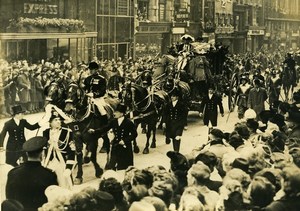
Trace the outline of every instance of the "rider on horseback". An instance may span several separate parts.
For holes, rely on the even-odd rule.
[[[104,107],[105,103],[103,96],[106,94],[106,80],[103,76],[98,73],[99,67],[99,65],[95,62],[91,62],[89,65],[89,70],[90,68],[91,75],[87,77],[84,81],[84,88],[87,93],[87,95],[89,98],[89,103],[96,105],[101,117],[106,123],[107,119],[107,113]],[[109,145],[109,140],[106,135],[105,137],[104,135],[103,140],[104,140],[103,145],[100,151],[100,152],[104,153],[108,151],[109,150],[104,147]],[[93,133],[92,128],[89,133]]]

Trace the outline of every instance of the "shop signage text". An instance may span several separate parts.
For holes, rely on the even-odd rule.
[[[56,1],[50,0],[31,0],[25,3],[24,4],[24,14],[32,14],[57,15],[58,13],[58,6],[56,3]]]
[[[249,30],[248,33],[248,35],[264,35],[264,30]]]

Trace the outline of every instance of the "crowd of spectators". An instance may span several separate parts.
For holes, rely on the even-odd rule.
[[[216,128],[211,131],[208,143],[198,149],[194,149],[187,156],[171,150],[165,155],[171,160],[168,168],[158,165],[142,169],[134,167],[129,167],[122,176],[111,170],[106,171],[102,177],[97,188],[88,187],[77,193],[72,194],[59,191],[47,195],[51,200],[40,208],[39,211],[62,210],[114,210],[147,211],[154,210],[158,211],[175,210],[181,211],[186,210],[194,211],[213,210],[298,210],[300,206],[300,164],[299,160],[300,152],[299,138],[293,135],[299,130],[299,119],[295,118],[300,113],[294,111],[282,125],[278,118],[271,118],[264,129],[260,128],[255,116],[250,115],[236,124],[233,131],[224,132]]]

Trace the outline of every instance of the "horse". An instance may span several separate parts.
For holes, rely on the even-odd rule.
[[[52,81],[51,83],[44,88],[44,92],[45,100],[51,102],[51,104],[55,105],[60,108],[64,108],[65,104],[64,99],[65,101],[66,95],[66,91],[64,86],[60,83],[56,81]]]
[[[107,116],[101,116],[96,106],[91,102],[91,98],[87,97],[87,96],[81,86],[75,82],[71,82],[67,87],[67,91],[66,94],[67,98],[66,102],[70,102],[73,104],[66,104],[65,111],[72,117],[73,121],[66,126],[73,130],[75,142],[76,149],[77,161],[78,169],[76,177],[74,181],[75,184],[81,184],[83,179],[82,178],[83,172],[82,168],[83,162],[87,163],[91,160],[93,164],[95,169],[95,176],[100,177],[103,172],[96,160],[98,144],[98,139],[101,137],[106,140],[108,144],[106,147],[109,152],[109,140],[107,134],[97,134],[99,133],[91,134],[89,131],[90,128],[95,129],[104,127],[113,116],[114,110],[119,102],[118,99],[105,98],[105,103],[104,107],[107,113]],[[87,152],[84,157],[82,152],[83,148],[83,144],[85,144]]]
[[[282,86],[284,91],[285,97],[285,101],[287,101],[289,100],[290,92],[290,90],[292,94],[294,90],[294,88],[297,84],[297,80],[295,70],[288,68],[290,67],[285,66],[283,69],[282,74],[281,72]]]
[[[133,114],[133,119],[137,128],[140,123],[145,123],[147,127],[146,134],[147,139],[145,147],[142,154],[149,154],[149,142],[152,132],[152,141],[150,147],[152,148],[156,148],[156,126],[159,119],[164,106],[165,106],[168,101],[168,96],[166,92],[162,90],[156,91],[150,91],[145,87],[141,85],[137,84],[131,82],[125,85],[125,87],[122,92],[122,99],[125,105],[129,107]],[[136,147],[136,142],[134,144]]]

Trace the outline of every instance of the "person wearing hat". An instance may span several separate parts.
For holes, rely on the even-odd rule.
[[[281,89],[282,81],[278,74],[277,73],[275,69],[272,69],[271,72],[271,74],[267,82],[267,89],[269,97],[270,110],[273,109],[274,109],[274,103],[280,100],[279,99]]]
[[[237,92],[238,98],[237,104],[238,106],[238,118],[241,119],[244,117],[244,114],[247,109],[248,109],[247,105],[248,99],[248,95],[251,87],[246,76],[244,75],[242,75],[240,81],[240,86],[239,84]]]
[[[116,109],[114,113],[114,119],[108,123],[105,127],[98,129],[99,131],[103,132],[111,130],[113,134],[113,138],[111,141],[111,150],[109,155],[109,160],[107,164],[108,169],[118,170],[122,170],[128,167],[133,165],[133,153],[132,144],[133,140],[137,137],[138,133],[137,132],[136,127],[132,121],[125,115],[127,108],[124,104],[118,104]]]
[[[254,81],[257,80],[259,80],[261,88],[262,87],[264,87],[265,81],[265,79],[263,75],[261,75],[261,69],[258,67],[254,72],[254,74],[252,80],[254,87],[255,85]]]
[[[50,166],[51,161],[55,158],[57,158],[61,165],[65,167],[66,172],[70,172],[73,168],[76,163],[75,160],[75,145],[73,137],[73,133],[71,129],[63,127],[62,126],[62,117],[54,110],[53,110],[49,121],[50,125],[50,127],[43,131],[43,137],[44,137],[48,140],[48,144],[46,157],[44,162],[44,166]]]
[[[203,117],[203,119],[204,125],[209,126],[211,122],[211,126],[213,127],[216,127],[217,125],[218,113],[218,106],[222,117],[224,116],[224,110],[222,102],[222,98],[217,94],[214,91],[212,87],[209,87],[208,92],[208,93],[203,99],[200,106],[200,117],[204,116]]]
[[[103,76],[99,74],[98,69],[99,71],[99,64],[95,62],[91,62],[89,65],[89,69],[91,74],[86,78],[85,79],[83,83],[85,87],[83,87],[87,94],[90,103],[95,105],[98,110],[102,122],[107,123],[107,114],[106,110],[104,106],[107,104],[104,99],[103,97],[106,93],[106,88],[107,84],[106,80]],[[102,137],[103,141],[103,145],[100,151],[101,153],[105,153],[109,150],[104,147],[108,145],[109,145],[109,140],[107,136]],[[97,139],[100,138],[99,136]]]
[[[26,158],[26,154],[23,152],[22,148],[22,144],[26,141],[24,132],[25,128],[31,130],[35,130],[39,128],[41,128],[40,127],[39,123],[31,124],[25,119],[24,118],[23,120],[25,111],[20,104],[12,107],[12,118],[6,122],[5,121],[4,126],[1,132],[0,139],[0,147],[3,147],[4,141],[7,134],[8,132],[8,136],[6,148],[6,163],[11,165],[13,166],[17,166],[18,164],[18,159],[21,163],[22,162],[27,159]]]
[[[163,116],[162,119],[163,123],[162,125],[166,132],[165,134],[166,138],[166,144],[169,144],[172,139],[173,145],[173,150],[179,152],[180,148],[181,138],[187,119],[188,110],[187,106],[185,102],[179,98],[180,93],[178,89],[176,87],[171,93],[171,101],[167,104],[165,108],[165,112],[163,112]]]
[[[19,97],[19,101],[21,105],[29,111],[30,100],[30,94],[31,84],[28,75],[28,70],[25,68],[24,68],[20,70],[20,74],[18,76],[17,81],[18,93],[17,93]]]
[[[88,67],[90,71],[91,75],[87,77],[84,81],[84,88],[87,93],[93,93],[94,95],[94,97],[102,97],[105,95],[106,91],[106,80],[102,75],[98,74],[99,67],[98,63],[94,62],[90,62]]]
[[[256,113],[258,121],[259,119],[259,114],[263,111],[265,110],[265,103],[268,97],[266,90],[262,87],[260,85],[261,83],[259,79],[255,79],[254,82],[254,87],[250,89],[248,97],[248,103],[247,101],[248,106],[247,107],[254,110]]]
[[[56,174],[50,170],[46,168],[41,165],[41,161],[43,156],[43,148],[47,145],[47,140],[43,137],[37,136],[32,138],[27,141],[22,145],[23,149],[28,156],[28,161],[21,165],[11,170],[8,174],[7,182],[6,187],[6,197],[9,199],[13,199],[18,201],[24,206],[24,210],[36,210],[48,201],[45,192],[46,188],[52,185],[58,185],[57,178]]]

